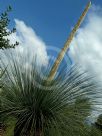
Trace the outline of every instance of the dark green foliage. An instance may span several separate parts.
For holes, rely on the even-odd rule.
[[[88,131],[86,136],[102,136],[102,132],[98,129],[96,128],[98,127],[96,127],[92,125],[92,126],[89,127],[89,131]]]
[[[88,126],[87,124],[87,127],[85,136],[102,136],[102,115],[99,115],[99,116],[96,122]]]
[[[95,125],[98,129],[102,131],[102,114],[100,114],[96,122],[95,121]]]
[[[0,49],[14,48],[17,44],[18,46],[18,42],[14,43],[15,44],[10,44],[10,42],[8,38],[6,37],[8,36],[15,32],[16,30],[14,27],[12,30],[8,30],[8,28],[7,28],[9,24],[10,20],[8,18],[8,14],[11,10],[11,7],[9,6],[6,11],[1,14],[0,17]]]
[[[91,105],[94,100],[95,100],[96,94],[96,89],[98,90],[97,84],[93,78],[86,72],[82,70],[83,69],[77,66],[73,66],[69,71],[67,69],[63,69],[61,73],[50,83],[52,84],[46,84],[47,80],[41,77],[41,72],[43,71],[37,69],[35,62],[31,62],[33,63],[28,67],[25,66],[26,62],[24,60],[23,64],[20,60],[13,59],[12,63],[9,60],[9,65],[7,68],[5,75],[2,80],[3,84],[3,89],[1,97],[0,95],[1,105],[1,110],[0,112],[1,116],[10,117],[8,116],[13,116],[17,121],[14,130],[14,135],[17,136],[27,135],[32,136],[63,136],[85,136],[87,133],[85,125],[85,121],[86,117],[90,116],[91,110]],[[48,76],[46,74],[46,73],[44,75]]]
[[[14,136],[14,128],[16,121],[16,119],[12,117],[10,117],[6,119],[4,123],[5,125],[6,123],[5,129],[4,136]]]
[[[79,135],[82,136],[102,136],[102,134],[96,127],[92,126],[87,126],[87,129],[86,127],[84,135]]]

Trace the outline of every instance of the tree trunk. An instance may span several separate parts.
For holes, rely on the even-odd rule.
[[[35,136],[42,136],[42,131],[39,129],[37,129],[35,133]]]
[[[1,122],[0,125],[0,136],[4,136],[5,127]]]

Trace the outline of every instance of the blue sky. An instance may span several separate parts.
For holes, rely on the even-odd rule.
[[[11,5],[13,9],[13,11],[10,16],[11,20],[11,24],[14,25],[13,23],[15,17],[16,18],[22,20],[28,25],[32,27],[40,37],[44,40],[47,45],[49,45],[57,47],[63,47],[63,45],[66,40],[71,29],[76,22],[84,8],[88,0],[0,0],[0,10],[2,11],[9,5]],[[102,5],[102,1],[100,0],[92,0],[92,3],[98,5]]]
[[[85,7],[88,2],[88,0],[55,0],[0,0],[0,11],[4,11],[4,10],[8,5],[12,5],[13,10],[10,15],[10,19],[11,19],[10,25],[11,27],[16,26],[18,34],[17,36],[17,32],[13,37],[12,36],[10,41],[14,42],[15,39],[20,42],[20,46],[16,48],[24,55],[24,52],[29,50],[30,56],[37,54],[38,56],[38,61],[42,64],[46,65],[49,59],[50,56],[53,62],[55,58],[58,54],[58,49],[62,48],[72,28],[76,23],[81,14]],[[91,9],[87,16],[87,18],[81,26],[75,38],[70,47],[70,51],[66,53],[66,55],[70,56],[72,61],[68,61],[69,59],[65,57],[64,56],[63,62],[64,60],[66,64],[71,64],[67,62],[76,62],[76,60],[81,63],[82,66],[84,62],[85,67],[92,68],[94,72],[94,70],[99,71],[99,75],[100,75],[101,69],[93,69],[95,64],[98,65],[98,68],[102,67],[102,62],[101,64],[102,56],[102,44],[101,46],[102,40],[102,0],[92,0],[92,4],[95,5],[92,11],[92,9]],[[13,20],[16,19],[15,21]],[[70,54],[71,51],[71,56]]]

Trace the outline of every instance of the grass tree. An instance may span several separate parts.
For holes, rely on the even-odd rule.
[[[82,68],[78,66],[74,66],[69,70],[66,68],[61,71],[56,78],[54,78],[50,84],[47,84],[47,78],[41,77],[41,69],[36,68],[36,65],[33,61],[28,68],[25,66],[26,62],[19,60],[19,61],[15,58],[11,63],[9,60],[9,65],[7,68],[5,75],[2,80],[3,84],[3,90],[0,96],[1,104],[0,115],[6,117],[12,117],[16,120],[14,128],[14,136],[54,136],[75,136],[84,135],[85,131],[85,120],[91,113],[91,103],[95,100],[96,94],[94,90],[97,89],[95,80],[91,77],[89,73],[85,72]]]
[[[85,136],[87,133],[85,123],[86,118],[91,115],[91,110],[92,106],[91,105],[97,96],[95,91],[99,89],[96,81],[92,78],[88,72],[86,72],[80,67],[76,65],[71,68],[70,70],[66,68],[62,69],[62,70],[55,78],[55,74],[62,59],[76,31],[80,25],[84,16],[85,16],[90,6],[90,2],[89,2],[78,22],[71,34],[68,41],[60,54],[51,70],[50,74],[47,75],[48,72],[44,73],[47,78],[41,76],[43,71],[37,67],[34,61],[26,68],[26,58],[23,62],[17,60],[16,58],[12,58],[12,62],[9,61],[9,65],[6,70],[5,76],[3,76],[2,81],[3,86],[2,87],[2,92],[0,96],[1,104],[0,115],[5,118],[6,117],[11,117],[15,118],[14,131],[14,136],[71,136],[80,136],[78,135]],[[48,84],[49,78],[50,82]],[[5,65],[2,67],[5,68]]]
[[[95,122],[95,126],[99,129],[100,129],[102,133],[102,115],[101,113],[98,117],[97,121]]]

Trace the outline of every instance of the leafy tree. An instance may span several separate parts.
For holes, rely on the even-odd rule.
[[[11,10],[11,9],[10,5],[5,12],[1,13],[0,18],[0,49],[14,48],[17,44],[18,46],[18,42],[17,42],[14,44],[10,44],[10,40],[6,37],[8,36],[15,32],[16,30],[14,27],[12,30],[8,30],[8,26],[10,21],[8,18],[8,14]]]
[[[13,48],[19,44],[16,40],[16,43],[12,44],[10,44],[10,41],[7,37],[16,31],[16,29],[14,28],[11,30],[8,29],[8,27],[10,20],[8,18],[8,13],[12,10],[11,6],[9,6],[6,11],[5,10],[2,14],[1,12],[0,19],[0,49],[4,49]],[[0,69],[0,79],[3,75],[4,71],[1,70],[1,67]]]

